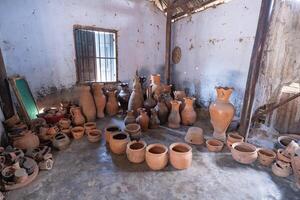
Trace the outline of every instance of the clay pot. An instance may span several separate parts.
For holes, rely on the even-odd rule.
[[[144,108],[140,108],[139,110],[140,114],[136,119],[136,121],[141,127],[141,129],[143,132],[148,130],[149,122],[150,119],[149,118],[145,109]]]
[[[299,145],[293,140],[292,140],[285,149],[284,152],[285,155],[291,157],[295,154],[295,152],[299,147]]]
[[[58,123],[60,128],[63,129],[68,129],[69,128],[71,124],[71,120],[70,120],[66,118],[62,118],[59,122],[60,123]]]
[[[79,98],[81,109],[82,107],[82,111],[85,117],[87,122],[92,122],[96,120],[96,107],[94,101],[94,99],[90,91],[90,86],[81,86],[80,89],[80,100]]]
[[[190,127],[192,128],[189,128],[185,137],[185,141],[188,143],[193,144],[200,145],[204,143],[203,131],[202,128],[194,127]]]
[[[151,109],[155,107],[156,106],[156,102],[153,98],[152,96],[151,85],[147,90],[147,99],[145,100],[143,106],[144,104],[144,107],[149,115],[150,115],[151,111]]]
[[[127,113],[126,118],[125,116],[124,123],[125,125],[129,124],[137,122],[136,121],[136,119],[133,111],[132,110],[128,110]]]
[[[155,100],[158,100],[159,97],[162,92],[161,81],[161,79],[160,74],[152,74],[150,77],[151,84],[150,84],[153,95]]]
[[[184,99],[186,96],[186,95],[185,91],[181,90],[177,90],[173,92],[174,96],[174,99],[181,102],[180,109],[179,107],[180,111],[180,112],[184,109],[185,105]]]
[[[61,129],[60,131],[65,134],[69,137],[71,136],[71,131],[72,127],[71,127],[67,129]]]
[[[258,154],[257,155],[257,150],[255,146],[251,144],[243,142],[237,142],[232,145],[232,147],[231,151],[233,159],[240,163],[245,164],[250,164],[254,162],[257,158]]]
[[[30,121],[30,128],[32,132],[39,132],[40,127],[45,126],[47,124],[45,119],[43,118],[37,118]]]
[[[278,149],[277,152],[277,159],[284,162],[291,163],[291,157],[289,155],[285,155],[284,153],[284,149]]]
[[[124,154],[126,152],[126,148],[129,141],[129,137],[128,134],[124,133],[114,133],[111,138],[109,143],[111,151],[116,154]]]
[[[126,152],[128,160],[133,163],[142,163],[145,159],[145,150],[147,145],[146,142],[139,140],[141,141],[132,141],[127,144],[127,147]]]
[[[159,120],[161,125],[165,124],[168,120],[169,110],[166,104],[165,103],[164,99],[161,96],[158,100],[158,102],[156,106],[155,107],[156,112],[157,110]]]
[[[272,164],[276,157],[276,153],[273,151],[269,149],[259,149],[258,152],[258,160],[260,164],[266,166],[270,166]]]
[[[180,126],[181,119],[180,116],[179,111],[179,107],[181,103],[180,101],[174,100],[172,101],[171,102],[172,108],[168,118],[168,127],[173,128],[179,128]]]
[[[292,172],[292,170],[290,164],[279,160],[277,160],[272,166],[272,171],[276,176],[283,177],[288,177]]]
[[[183,97],[185,105],[183,110],[181,112],[181,116],[182,124],[185,125],[190,126],[194,124],[196,120],[197,116],[197,115],[195,111],[193,106],[195,99],[196,98],[188,97]]]
[[[128,105],[130,95],[129,86],[128,88],[128,83],[120,83],[121,89],[118,95],[118,100],[120,103],[121,107],[123,111],[124,114],[128,107]]]
[[[280,138],[279,136],[277,140],[279,145],[279,146],[284,149],[288,146],[291,141],[293,141],[293,138],[288,136],[280,136]]]
[[[88,132],[97,128],[96,126],[96,122],[88,122],[84,124],[85,133],[88,134]]]
[[[14,180],[14,173],[15,169],[11,166],[7,166],[9,167],[5,167],[1,172],[2,177],[4,181],[9,182],[13,182]]]
[[[113,116],[117,114],[119,110],[119,107],[118,102],[116,96],[117,90],[113,90],[115,91],[108,91],[108,100],[106,104],[106,112],[109,116]]]
[[[292,167],[292,168],[294,175],[296,184],[299,189],[300,187],[300,148],[298,148],[295,152],[295,153],[292,157],[292,163],[291,161]]]
[[[184,143],[174,143],[169,146],[170,155],[170,162],[173,167],[180,170],[189,168],[191,166],[192,162],[192,148],[188,145]]]
[[[23,183],[28,179],[28,175],[25,169],[24,168],[20,168],[20,169],[15,170],[14,174],[16,182],[17,183]]]
[[[50,126],[50,128],[47,124],[46,126],[42,126],[40,127],[38,136],[41,141],[46,141],[50,140],[57,134],[59,130],[57,126]]]
[[[141,136],[141,126],[139,124],[133,123],[131,124],[127,124],[125,127],[124,132],[125,132],[130,135],[131,140],[139,140]]]
[[[137,109],[142,107],[143,105],[144,99],[142,90],[140,82],[139,77],[135,76],[133,84],[133,90],[130,96],[128,106],[128,110],[133,110],[133,111],[136,117],[137,115]]]
[[[238,142],[242,142],[244,141],[244,137],[240,135],[236,132],[232,132],[228,134],[227,141],[227,146],[229,149],[230,151],[232,147],[232,145],[233,143]]]
[[[23,134],[22,135],[13,139],[13,146],[16,148],[24,150],[33,149],[38,147],[40,143],[38,136],[37,136],[30,131],[25,131],[21,133]]]
[[[13,128],[15,125],[20,123],[21,121],[18,115],[14,115],[8,119],[4,121],[4,123],[7,127],[8,128]]]
[[[80,126],[77,126],[71,129],[71,131],[72,135],[74,139],[79,139],[83,137],[84,133],[84,128]]]
[[[226,131],[232,120],[234,116],[235,111],[234,107],[229,101],[230,96],[233,90],[233,88],[223,87],[216,87],[217,95],[217,100],[209,106],[209,109],[211,120],[212,125],[214,129],[213,137],[220,140],[225,141],[226,139]]]
[[[72,123],[76,126],[80,126],[84,124],[85,123],[85,119],[83,115],[82,116],[81,108],[79,107],[74,107],[70,108],[70,113],[72,117]]]
[[[149,128],[152,129],[158,128],[160,124],[160,121],[157,115],[157,113],[155,109],[153,107],[151,110],[151,115],[149,123]]]
[[[97,129],[92,129],[94,130],[90,130],[87,134],[87,137],[90,142],[94,143],[100,141],[101,137],[101,131]]]
[[[217,152],[221,151],[224,145],[225,144],[221,141],[216,139],[210,139],[206,141],[206,145],[209,151],[213,152]]]
[[[115,126],[110,126],[106,128],[105,131],[105,135],[106,143],[109,143],[111,138],[113,134],[121,132],[121,129],[119,127]]]
[[[104,111],[106,103],[106,97],[104,93],[103,94],[103,90],[104,84],[102,83],[93,83],[92,85],[94,100],[97,112],[97,117],[100,118],[104,118]]]
[[[54,138],[52,141],[53,146],[59,150],[63,150],[67,148],[70,143],[70,139],[69,138],[66,134],[62,133],[58,133]]]
[[[156,143],[157,144],[152,144],[147,146],[145,156],[146,162],[150,169],[155,170],[160,170],[166,167],[166,166],[168,162],[168,149],[165,145]]]

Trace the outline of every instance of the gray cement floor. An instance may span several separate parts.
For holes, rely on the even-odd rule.
[[[180,171],[176,170],[169,165],[166,169],[158,172],[151,171],[145,163],[139,164],[132,164],[127,160],[125,155],[119,156],[112,154],[106,146],[104,139],[98,144],[89,143],[85,137],[78,141],[73,141],[68,149],[55,153],[55,163],[54,168],[50,171],[45,171],[41,172],[36,180],[27,187],[7,193],[7,199],[56,200],[78,199],[82,200],[99,199],[141,199],[145,200],[150,199],[204,199],[215,200],[228,199],[232,200],[253,199],[281,199],[283,200],[300,199],[300,191],[295,187],[292,176],[287,178],[281,178],[274,176],[269,168],[262,167],[257,163],[250,165],[242,165],[234,161],[226,147],[221,153],[214,153],[208,152],[204,146],[193,146],[193,161],[192,165],[189,169]],[[184,141],[183,138],[188,127],[183,127],[175,131],[162,127],[162,128],[151,130],[144,134],[143,138],[148,144],[152,143],[159,142],[169,145],[174,142]],[[117,124],[122,125],[122,121],[115,119],[105,119],[98,123],[98,127],[102,129],[109,124]],[[205,131],[206,137],[210,137],[212,131],[208,122],[197,122],[196,126],[203,127]]]

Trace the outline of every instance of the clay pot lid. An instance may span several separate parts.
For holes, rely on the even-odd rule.
[[[169,150],[178,154],[183,154],[188,153],[192,151],[192,147],[189,145],[185,143],[173,143],[169,146]]]
[[[185,141],[188,143],[193,144],[198,144],[200,145],[204,143],[203,130],[202,128],[196,127],[193,127],[189,128],[185,137]]]

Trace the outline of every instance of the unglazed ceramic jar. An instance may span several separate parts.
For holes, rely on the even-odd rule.
[[[160,170],[166,167],[166,166],[168,162],[168,149],[165,145],[156,143],[157,144],[152,144],[146,147],[146,154],[145,156],[146,162],[150,169],[155,170]]]
[[[13,138],[13,146],[19,149],[25,150],[37,148],[39,146],[40,142],[38,136],[37,136],[30,131],[23,131],[21,135],[18,137]]]
[[[121,130],[118,126],[112,125],[114,126],[110,126],[105,129],[105,135],[106,143],[109,143],[111,138],[114,133],[118,133],[122,131]]]
[[[181,114],[182,124],[185,125],[190,126],[194,124],[196,120],[197,116],[196,112],[195,111],[193,106],[195,99],[196,98],[190,97],[183,97],[185,105],[182,111],[181,110]]]
[[[283,177],[287,177],[292,173],[292,169],[290,163],[282,162],[284,161],[277,160],[272,166],[272,171],[276,176]]]
[[[71,124],[71,120],[70,120],[66,118],[61,118],[63,119],[60,119],[59,123],[59,127],[62,129],[68,129],[69,128]]]
[[[244,141],[244,137],[240,135],[236,132],[232,132],[228,134],[227,141],[227,146],[229,149],[230,151],[232,147],[232,145],[233,143],[238,142],[242,142]]]
[[[255,146],[251,144],[243,142],[237,142],[232,145],[231,154],[232,152],[232,157],[238,162],[244,164],[250,164],[254,162],[257,158],[258,157],[257,150]]]
[[[128,133],[132,141],[133,140],[139,140],[141,136],[141,126],[139,124],[133,123],[131,124],[127,124],[124,129],[124,132]]]
[[[93,129],[93,130],[88,131],[87,136],[88,140],[93,143],[100,141],[101,137],[101,131],[97,129]]]
[[[173,167],[180,170],[182,169],[186,169],[190,167],[192,163],[192,148],[188,145],[184,143],[174,143],[169,146],[170,155],[170,162]]]
[[[171,102],[172,108],[168,118],[168,127],[171,128],[179,128],[180,126],[181,119],[180,116],[179,111],[179,107],[181,103],[181,102],[176,100],[172,100]]]
[[[185,140],[187,143],[200,145],[204,143],[203,130],[202,128],[196,127],[190,127],[187,132],[186,137],[185,135]]]
[[[266,166],[270,166],[272,164],[276,157],[276,153],[273,151],[269,149],[263,149],[263,148],[258,150],[258,160],[260,164]]]
[[[74,139],[79,139],[83,137],[84,133],[84,128],[80,126],[77,126],[71,129],[71,131],[72,135]]]
[[[139,141],[132,141],[127,144],[127,147],[126,152],[128,160],[133,163],[140,163],[144,161],[145,159],[145,152],[147,144],[143,141],[141,140]]]
[[[84,124],[85,133],[88,134],[88,132],[94,129],[96,129],[96,122],[88,122]]]
[[[116,154],[124,154],[126,152],[126,148],[129,141],[129,137],[127,133],[114,133],[110,139],[110,143],[109,141],[111,151]]]
[[[225,144],[221,141],[216,139],[210,139],[206,141],[206,145],[209,151],[213,152],[217,152],[221,151],[224,145]]]

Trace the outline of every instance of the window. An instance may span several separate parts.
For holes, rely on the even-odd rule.
[[[117,32],[114,30],[109,30],[97,28],[88,28],[80,26],[74,26],[75,47],[76,53],[76,60],[77,76],[78,82],[117,82],[117,55],[116,40]]]

